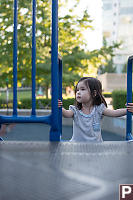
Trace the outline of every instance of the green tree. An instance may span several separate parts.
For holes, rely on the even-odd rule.
[[[114,66],[113,59],[115,55],[114,52],[114,50],[119,48],[121,44],[122,43],[114,43],[112,44],[114,45],[108,46],[105,37],[103,40],[103,46],[100,51],[103,53],[105,50],[105,63],[103,63],[99,66],[98,70],[98,74],[103,74],[107,72],[108,73],[115,73],[116,71],[116,67]]]
[[[18,82],[20,83],[24,77],[24,85],[31,85],[31,61],[32,39],[32,6],[31,1],[27,0],[23,1],[24,0],[19,0],[18,7]],[[13,1],[11,0],[7,0],[5,1],[0,2],[0,8],[1,6],[0,13],[0,58],[1,78],[0,82],[1,86],[5,86],[5,77],[9,77],[9,82],[12,86],[13,58],[13,8]],[[36,34],[37,64],[45,61],[40,60],[40,56],[45,60],[46,57],[49,56],[50,46],[50,35],[51,17],[51,13],[49,0],[37,0],[37,6],[36,29]]]
[[[103,64],[107,63],[109,55],[113,53],[113,49],[118,47],[116,45],[108,47],[104,45],[100,50],[88,51],[86,49],[86,42],[83,36],[83,30],[93,28],[91,25],[92,20],[86,9],[80,17],[73,12],[78,4],[79,0],[77,0],[72,8],[68,10],[68,12],[61,17],[60,12],[59,13],[59,51],[63,58],[63,86],[70,86],[82,76],[86,74],[96,74],[98,67]],[[37,69],[37,74],[36,76],[37,84],[43,87],[47,93],[50,84],[51,74],[50,76],[51,68],[51,57],[50,53],[51,47],[51,0],[37,0],[37,6],[36,29],[36,41],[37,57],[36,61]],[[32,23],[32,6],[31,1],[27,0],[19,0],[18,9],[18,82],[24,85],[29,86],[31,85],[31,63]],[[0,65],[1,74],[0,85],[5,87],[5,80],[8,76],[10,86],[12,83],[12,78],[13,64],[12,64],[13,46],[13,0],[0,1]],[[65,6],[67,6],[67,0],[65,1],[59,1],[59,11]]]
[[[116,73],[116,67],[113,66],[113,61],[111,58],[107,63],[106,65],[101,65],[98,69],[98,74],[111,73]]]
[[[73,83],[73,81],[78,75],[78,71],[84,66],[81,63],[81,61],[85,55],[84,50],[79,47],[84,45],[83,36],[80,29],[90,28],[90,17],[86,10],[81,18],[72,14],[73,9],[71,9],[68,14],[62,17],[59,17],[59,50],[63,56],[63,60],[64,66],[63,65],[64,79],[64,83],[67,84]],[[51,49],[51,6],[49,0],[37,0],[36,34],[37,58],[37,80],[38,84],[42,85],[47,89],[50,84],[50,56],[49,52]],[[23,79],[23,85],[31,85],[31,46],[32,18],[32,5],[28,0],[24,1],[20,0],[18,6],[18,81],[22,82]],[[0,58],[1,78],[0,82],[1,86],[5,86],[5,77],[9,77],[9,82],[12,86],[12,76],[13,66],[12,62],[13,50],[12,51],[13,43],[13,0],[8,0],[0,3],[1,8],[0,13]],[[64,7],[64,3],[59,5]],[[71,67],[73,72],[71,74]],[[79,59],[76,61],[77,57]]]
[[[122,73],[127,73],[127,64],[126,62],[123,66]]]

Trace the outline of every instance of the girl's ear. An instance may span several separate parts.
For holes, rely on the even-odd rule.
[[[93,92],[94,97],[97,95],[97,91],[95,89]]]

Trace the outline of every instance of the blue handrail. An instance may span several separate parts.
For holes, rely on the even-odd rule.
[[[133,56],[131,56],[128,58],[127,71],[127,104],[132,102],[132,70],[133,60]],[[133,139],[132,134],[132,113],[128,111],[127,112],[126,128],[126,140],[131,140]]]
[[[35,36],[36,32],[36,0],[33,0],[32,13],[32,115],[35,116],[36,114],[36,98],[35,94],[36,88],[36,83],[35,79],[36,75],[36,34]]]
[[[55,136],[56,138],[56,140],[60,141],[59,122],[59,116],[58,101],[59,95],[58,97],[59,91],[58,87],[59,73],[59,69],[58,64],[59,66],[58,59],[58,0],[53,0],[52,3],[52,53],[51,59],[52,63],[51,74],[52,95],[52,102],[51,100],[52,108],[52,116],[51,121],[52,119],[52,124],[50,132],[50,139],[51,141],[55,141]]]
[[[59,98],[62,102],[62,60],[63,59],[59,58]],[[60,106],[59,111],[59,125],[60,137],[62,134],[62,109]]]
[[[58,108],[58,99],[62,99],[62,61],[61,57],[58,57],[58,0],[52,0],[52,38],[51,65],[51,80],[52,100],[51,102],[52,106],[52,111],[50,115],[46,116],[41,116],[43,117],[36,116],[36,107],[35,88],[36,84],[35,80],[36,72],[36,39],[35,35],[36,29],[36,0],[33,0],[33,4],[32,9],[33,9],[32,20],[32,109],[31,116],[27,116],[25,117],[21,116],[17,116],[17,9],[18,1],[14,0],[14,41],[13,50],[14,54],[13,55],[13,92],[14,92],[13,99],[13,116],[0,116],[0,124],[9,123],[45,123],[50,125],[51,126],[50,133],[50,141],[60,141],[61,136],[62,132],[62,108]],[[1,141],[3,139],[1,138],[0,138]]]
[[[13,42],[13,115],[16,116],[17,116],[17,12],[18,4],[18,0],[14,0],[14,27]]]

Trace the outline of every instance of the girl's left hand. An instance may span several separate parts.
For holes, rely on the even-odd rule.
[[[128,105],[126,104],[127,109],[128,111],[133,113],[133,103],[128,103]]]

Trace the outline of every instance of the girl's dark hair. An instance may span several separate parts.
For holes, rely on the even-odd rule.
[[[90,94],[92,98],[93,107],[95,105],[99,105],[103,103],[107,108],[107,104],[102,94],[102,86],[101,82],[97,79],[92,77],[84,77],[80,79],[77,84],[75,90],[75,102],[76,106],[80,111],[82,107],[82,103],[77,102],[76,99],[77,86],[79,82],[83,81],[85,85],[86,85],[89,90],[90,88]]]

